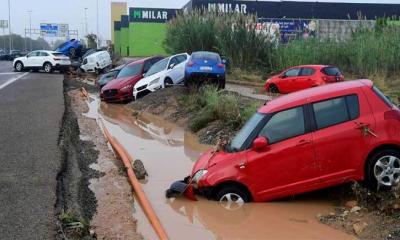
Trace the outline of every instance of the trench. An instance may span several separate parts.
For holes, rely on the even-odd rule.
[[[203,151],[211,147],[198,143],[196,136],[187,132],[181,127],[151,114],[143,113],[137,116],[127,106],[116,104],[104,104],[96,100],[91,102],[88,116],[95,118],[101,117],[106,127],[110,132],[123,146],[133,158],[142,160],[149,176],[141,183],[144,190],[161,222],[165,228],[170,239],[274,239],[355,239],[354,237],[319,223],[316,217],[319,214],[328,214],[334,211],[334,202],[322,194],[311,194],[290,199],[264,203],[249,203],[238,209],[226,209],[217,202],[211,201],[201,198],[195,202],[183,198],[165,199],[165,191],[173,181],[181,179],[189,174],[194,163]],[[135,200],[132,214],[137,220],[137,231],[146,239],[158,239],[137,201]]]

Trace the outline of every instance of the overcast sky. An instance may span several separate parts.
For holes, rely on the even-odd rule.
[[[78,29],[81,38],[84,34],[84,24],[85,20],[84,13],[84,8],[88,8],[87,12],[89,32],[96,33],[96,4],[97,0],[11,0],[11,27],[13,32],[19,34],[24,35],[24,29],[29,27],[29,16],[28,11],[32,11],[32,28],[39,28],[41,23],[65,23],[69,24],[70,29]],[[99,0],[99,35],[105,40],[111,38],[111,12],[110,8],[112,0]],[[171,8],[180,8],[189,0],[133,0],[127,1],[119,0],[113,0],[120,2],[128,2],[128,7],[148,7]],[[0,0],[0,20],[8,20],[8,0]],[[3,34],[1,30],[0,28],[0,34]]]

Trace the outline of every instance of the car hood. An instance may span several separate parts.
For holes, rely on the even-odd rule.
[[[143,78],[139,81],[137,83],[135,87],[137,88],[138,87],[142,86],[147,85],[152,81],[156,79],[161,77],[165,72],[166,71],[162,71],[160,72],[147,77]]]
[[[134,75],[136,76],[131,76],[123,78],[120,78],[114,79],[105,85],[102,89],[102,91],[106,90],[115,89],[119,89],[129,84],[135,85],[142,77],[141,75]]]
[[[23,57],[19,57],[14,59],[14,63],[15,62],[19,60],[21,60],[22,61],[25,57],[25,56]]]
[[[216,152],[215,151],[214,149],[210,149],[202,154],[194,165],[191,176],[192,176],[198,171],[202,169],[208,169],[212,167],[229,158],[228,153],[225,152],[221,150]]]

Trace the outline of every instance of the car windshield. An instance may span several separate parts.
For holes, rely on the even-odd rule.
[[[162,60],[156,63],[149,69],[145,75],[145,77],[147,77],[153,75],[162,71],[166,69],[168,63],[168,59],[163,59],[165,60]]]
[[[209,60],[220,61],[220,58],[218,54],[210,52],[196,52],[192,54],[192,59],[205,59]]]
[[[101,76],[99,82],[103,82],[108,80],[111,79],[112,79],[117,75],[118,71],[113,71],[111,72],[105,73],[105,74]]]
[[[139,63],[139,64],[128,65],[123,68],[119,73],[117,77],[118,78],[120,78],[132,76],[140,74],[143,67],[143,63]]]
[[[243,147],[246,141],[252,133],[253,133],[255,129],[265,117],[267,115],[260,113],[255,113],[247,122],[244,126],[237,134],[232,140],[226,149],[230,152],[234,152],[242,150]]]

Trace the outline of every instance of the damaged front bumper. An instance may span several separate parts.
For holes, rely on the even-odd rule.
[[[198,189],[192,181],[192,179],[188,175],[184,180],[176,181],[171,184],[170,188],[166,190],[166,198],[172,198],[177,197],[182,195],[191,200],[196,201],[197,201],[196,194],[197,194],[210,198],[211,194],[211,189],[209,188],[204,188]]]

